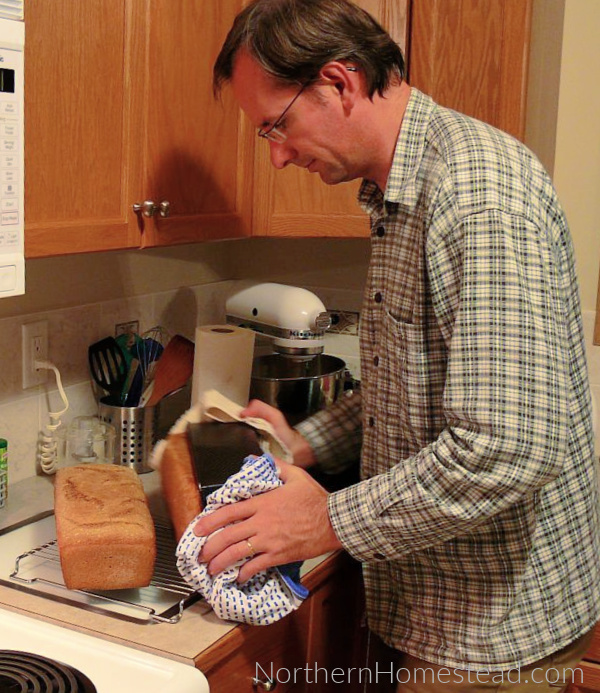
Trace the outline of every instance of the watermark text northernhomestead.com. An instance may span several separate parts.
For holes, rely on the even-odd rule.
[[[518,668],[501,671],[493,671],[485,669],[467,670],[444,668],[411,668],[393,667],[391,663],[387,669],[377,663],[373,667],[327,668],[308,663],[304,666],[291,668],[281,667],[275,668],[273,661],[265,668],[257,662],[255,669],[255,679],[285,684],[303,682],[310,684],[327,683],[339,684],[364,683],[430,683],[448,684],[453,683],[482,683],[487,682],[496,684],[509,683],[549,683],[554,685],[572,683],[583,684],[583,671],[579,668],[534,668],[523,672]]]

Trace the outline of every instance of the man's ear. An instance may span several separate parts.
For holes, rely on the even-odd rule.
[[[330,85],[336,90],[340,98],[345,109],[351,109],[355,100],[360,92],[360,78],[357,69],[349,70],[347,65],[339,61],[332,61],[325,64],[321,69],[319,75],[319,80],[321,84]]]

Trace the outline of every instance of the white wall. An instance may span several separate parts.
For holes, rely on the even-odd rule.
[[[600,405],[600,347],[592,344],[600,261],[600,51],[599,47],[600,27],[600,3],[596,0],[566,0],[564,20],[564,36],[562,52],[557,124],[554,181],[569,220],[574,242],[581,295],[591,387],[597,401]],[[597,433],[596,440],[600,442],[600,410],[596,418]]]
[[[575,246],[583,309],[589,311],[595,310],[600,260],[600,3],[596,0],[566,0],[558,111],[554,181],[568,217]]]

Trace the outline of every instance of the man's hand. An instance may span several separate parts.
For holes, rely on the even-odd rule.
[[[278,461],[283,486],[255,497],[226,506],[203,518],[196,524],[194,531],[197,536],[207,536],[221,528],[225,528],[207,541],[198,560],[208,564],[209,574],[215,575],[237,562],[253,554],[253,558],[241,567],[238,579],[240,583],[245,582],[258,572],[270,567],[310,558],[342,547],[331,526],[327,510],[327,492],[304,471],[294,466]]]
[[[248,405],[241,413],[241,417],[257,417],[268,421],[273,427],[275,432],[282,442],[286,444],[292,454],[295,466],[306,468],[315,464],[313,452],[310,446],[303,436],[294,429],[290,427],[281,411],[262,401],[254,399]]]

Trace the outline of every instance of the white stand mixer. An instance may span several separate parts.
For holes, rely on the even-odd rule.
[[[292,425],[332,403],[344,391],[344,384],[349,375],[344,361],[334,356],[323,354],[325,333],[331,324],[331,318],[324,305],[316,295],[306,289],[274,283],[244,284],[229,297],[226,303],[227,323],[247,328],[271,338],[273,349],[276,353],[255,358],[253,362],[250,391],[250,397],[262,400],[280,409]]]

